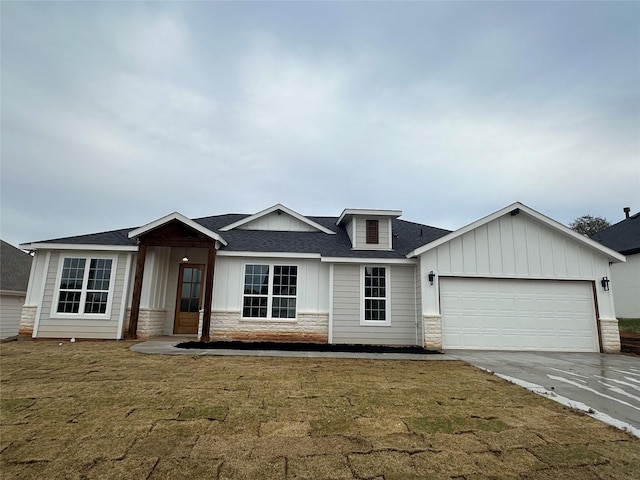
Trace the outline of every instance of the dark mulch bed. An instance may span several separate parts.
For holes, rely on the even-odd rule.
[[[176,345],[177,348],[192,349],[222,349],[245,350],[305,351],[324,352],[342,352],[365,353],[394,353],[417,354],[437,354],[442,353],[437,351],[429,350],[417,346],[409,347],[400,347],[373,345],[318,344],[316,343],[294,343],[258,342],[224,341],[202,342],[191,341],[181,343]]]

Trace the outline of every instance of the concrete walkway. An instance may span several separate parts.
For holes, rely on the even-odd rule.
[[[398,360],[429,361],[436,361],[459,360],[455,357],[444,354],[423,354],[389,353],[343,352],[290,351],[278,350],[210,349],[191,349],[177,348],[176,344],[186,341],[182,339],[177,341],[157,340],[151,340],[136,344],[131,347],[132,351],[148,354],[179,355],[204,356],[244,356],[322,358],[359,359]]]

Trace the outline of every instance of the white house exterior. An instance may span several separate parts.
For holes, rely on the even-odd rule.
[[[420,258],[421,278],[426,279],[431,271],[438,276],[432,283],[422,281],[423,316],[425,328],[425,344],[430,348],[461,349],[578,351],[619,351],[619,336],[612,294],[601,286],[602,279],[610,275],[609,262],[621,261],[622,257],[610,251],[605,255],[597,243],[589,240],[523,205],[512,205],[409,253]]]
[[[617,318],[640,318],[640,212],[629,216],[629,209],[625,208],[626,218],[592,237],[596,241],[626,256],[626,263],[614,263],[611,267],[611,282],[613,286],[613,296]]]
[[[401,220],[399,210],[346,209],[339,217],[306,217],[279,204],[252,215],[230,214],[191,220],[175,212],[134,230],[120,230],[22,245],[36,254],[20,328],[22,335],[38,338],[145,338],[160,335],[199,335],[202,340],[289,341],[346,344],[415,345],[437,350],[459,348],[520,350],[619,351],[619,337],[611,291],[601,287],[602,278],[611,276],[609,263],[625,262],[622,255],[575,233],[518,202],[455,232]]]

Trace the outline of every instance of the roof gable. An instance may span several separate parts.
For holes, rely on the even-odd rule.
[[[335,232],[304,216],[292,210],[281,204],[277,204],[273,206],[228,225],[220,228],[220,231],[229,231],[234,229],[249,230],[283,231],[304,232],[314,232],[319,231],[328,234],[334,235]],[[280,218],[283,214],[287,216],[284,219]]]
[[[621,262],[625,262],[625,257],[611,249],[604,246],[590,239],[547,217],[519,202],[517,202],[508,206],[440,238],[430,243],[424,245],[408,253],[406,258],[411,258],[422,254],[452,240],[480,227],[496,220],[505,215],[516,215],[523,214],[541,223],[551,230],[571,238],[575,241],[584,244],[584,246],[601,254],[607,257],[612,261]]]
[[[223,237],[216,233],[191,220],[176,211],[172,213],[129,232],[128,237],[131,238],[136,238],[159,228],[167,225],[175,221],[179,222],[195,231],[220,243],[226,246],[227,244]]]

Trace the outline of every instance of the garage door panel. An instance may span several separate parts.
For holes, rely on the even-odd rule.
[[[443,348],[568,351],[599,351],[592,287],[590,282],[575,281],[519,280],[456,278],[440,278]]]

